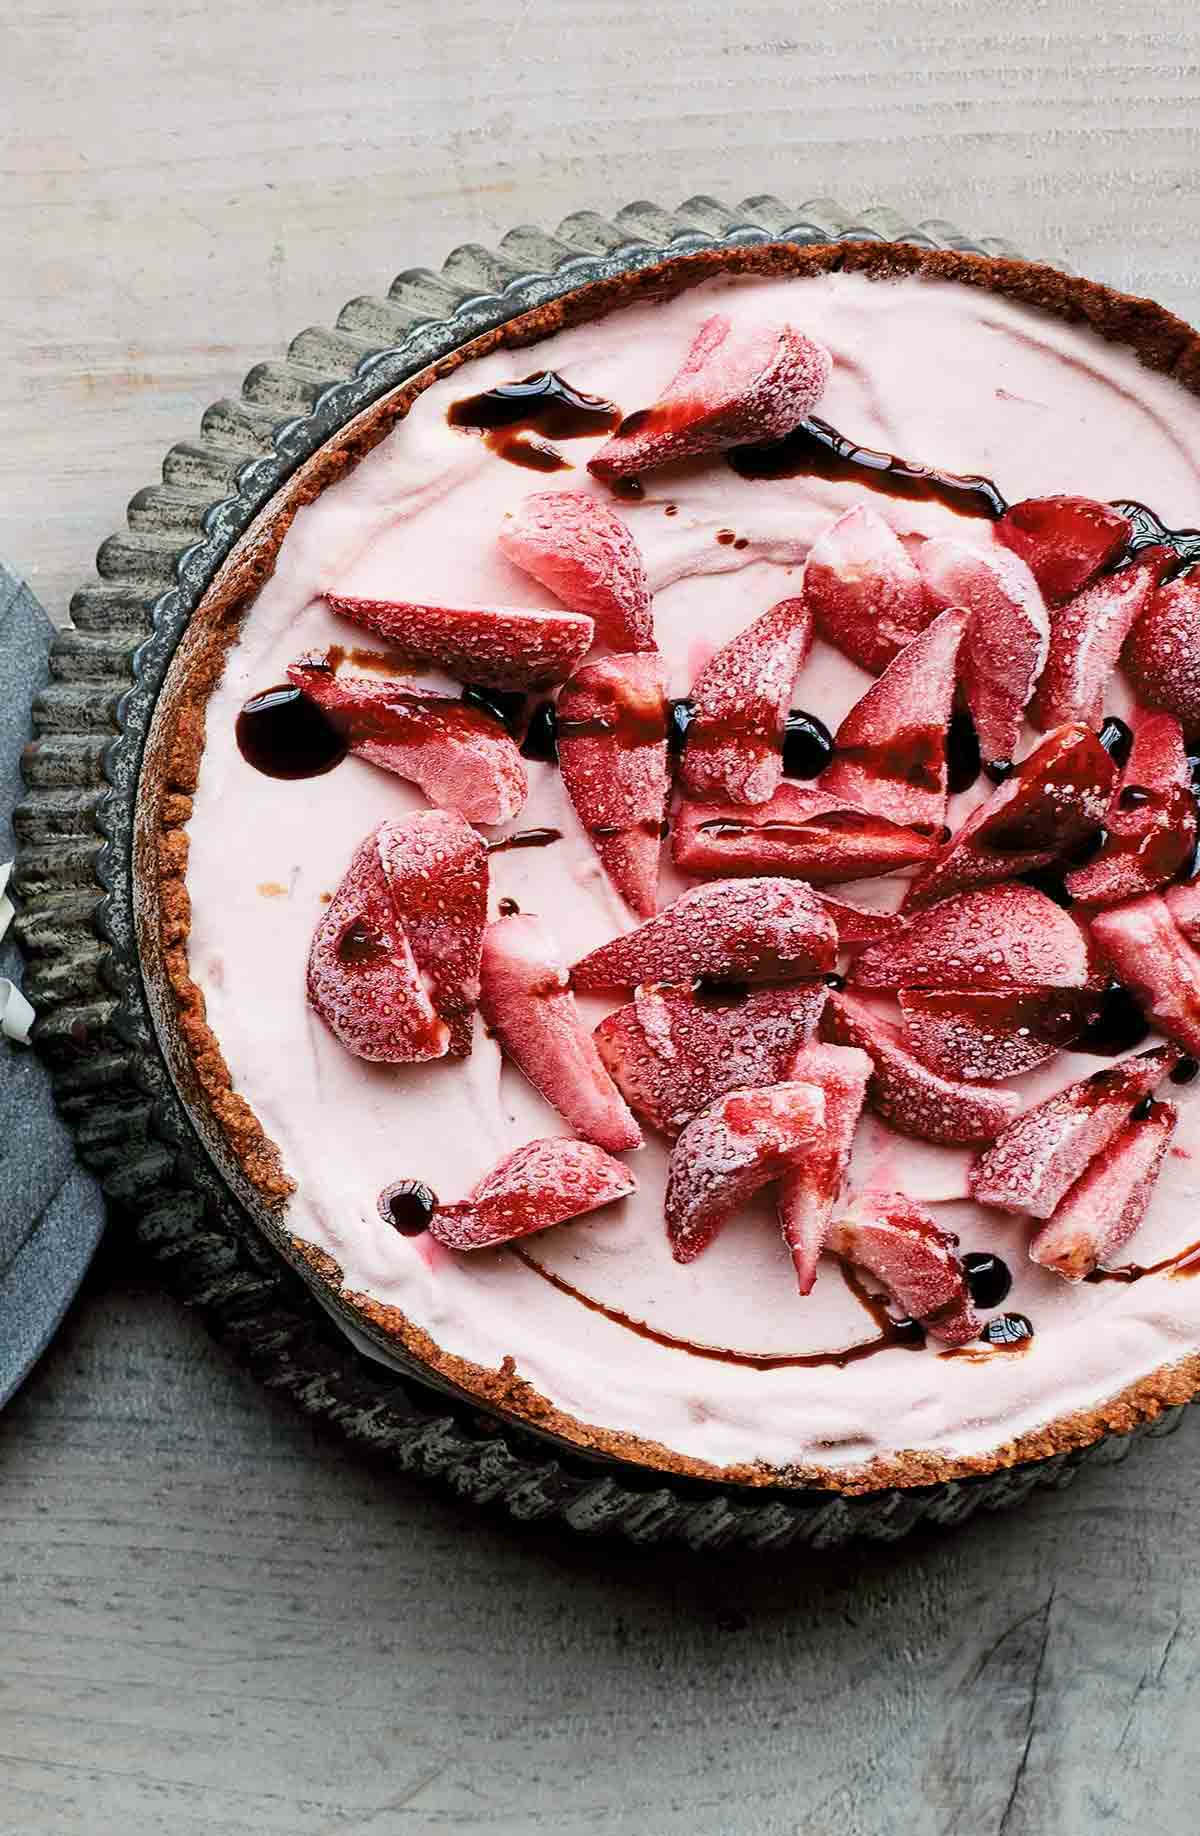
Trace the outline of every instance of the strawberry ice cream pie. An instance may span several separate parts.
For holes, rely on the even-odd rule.
[[[337,1306],[395,1359],[561,1439],[658,1469],[743,1483],[867,1490],[985,1472],[1127,1429],[1199,1389],[1200,897],[1194,776],[1200,760],[1200,412],[1194,335],[1154,307],[1025,264],[865,247],[712,251],[540,309],[405,384],[311,461],[217,580],[188,634],[158,711],[146,805],[156,864],[146,955],[170,993],[175,1062],[227,1173]]]

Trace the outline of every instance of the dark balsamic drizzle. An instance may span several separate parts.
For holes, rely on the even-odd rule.
[[[1149,1021],[1131,993],[1121,983],[1112,983],[1100,998],[1100,1011],[1098,1017],[1072,1041],[1072,1050],[1096,1056],[1114,1057],[1141,1044],[1150,1031]]]
[[[737,474],[750,479],[774,479],[801,475],[850,480],[892,496],[943,502],[967,515],[999,519],[1009,506],[994,482],[982,476],[953,474],[859,445],[817,417],[811,417],[779,441],[733,448],[725,457]]]
[[[248,698],[235,720],[235,738],[241,754],[254,769],[278,779],[297,780],[324,774],[340,763],[349,750],[347,737],[300,688],[284,682]]]
[[[491,854],[522,849],[539,848],[549,846],[562,838],[562,831],[552,827],[538,827],[514,833],[508,836],[487,843],[487,852]]]
[[[818,717],[800,709],[791,709],[786,720],[783,747],[783,772],[786,777],[803,781],[818,777],[831,761],[835,750],[834,740],[828,728]]]
[[[1172,548],[1184,564],[1200,560],[1200,530],[1189,528],[1170,530],[1152,509],[1137,501],[1115,501],[1112,506],[1130,521],[1133,527],[1127,546],[1127,553],[1132,556],[1149,547],[1164,546]]]
[[[554,701],[544,700],[535,706],[528,720],[524,739],[520,749],[523,756],[531,760],[553,764],[557,762],[557,709]]]
[[[945,738],[945,748],[948,772],[948,789],[951,795],[964,792],[976,782],[982,766],[980,748],[974,722],[969,712],[963,710],[953,714]]]
[[[989,1252],[967,1252],[961,1259],[972,1301],[977,1306],[988,1309],[1000,1306],[1008,1296],[1012,1286],[1012,1276],[1008,1265],[999,1257]]]
[[[1110,716],[1104,720],[1098,735],[1101,744],[1113,760],[1118,769],[1124,769],[1132,749],[1133,737],[1131,729],[1120,717]]]
[[[1200,1241],[1195,1241],[1176,1253],[1150,1265],[1128,1264],[1110,1268],[1096,1268],[1083,1279],[1094,1284],[1109,1282],[1129,1284],[1151,1276],[1166,1274],[1173,1278],[1190,1278],[1200,1275]]]
[[[502,458],[528,469],[551,471],[569,468],[569,463],[550,442],[599,435],[613,431],[620,419],[620,411],[612,402],[577,391],[554,371],[543,371],[454,402],[446,414],[449,425],[481,434],[489,448]]]

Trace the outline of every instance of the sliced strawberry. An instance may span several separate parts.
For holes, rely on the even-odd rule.
[[[1133,746],[1105,819],[1106,835],[1099,854],[1066,877],[1065,886],[1071,897],[1088,904],[1106,905],[1137,897],[1167,884],[1193,855],[1197,834],[1197,813],[1180,723],[1168,713],[1142,713],[1133,718]]]
[[[574,966],[571,979],[578,990],[632,987],[651,981],[691,982],[696,978],[759,982],[783,981],[826,974],[834,968],[837,948],[836,928],[807,884],[775,878],[760,878],[694,888],[641,927],[593,950]]]
[[[612,1203],[636,1190],[637,1183],[627,1167],[595,1144],[564,1138],[549,1138],[531,1142],[503,1159],[478,1183],[466,1201],[437,1207],[429,1221],[430,1234],[446,1247],[463,1251],[490,1248],[528,1235]]]
[[[906,920],[898,913],[880,910],[870,910],[820,892],[820,902],[837,926],[840,949],[854,948],[898,935],[905,927]]]
[[[709,1245],[726,1219],[760,1187],[784,1174],[807,1153],[823,1148],[825,1105],[821,1091],[809,1082],[784,1082],[769,1087],[730,1090],[690,1121],[679,1135],[670,1158],[664,1206],[669,1239],[676,1262],[688,1263]]]
[[[955,1236],[939,1227],[928,1212],[902,1194],[869,1190],[858,1194],[839,1214],[829,1235],[829,1249],[849,1262],[866,1270],[882,1283],[903,1314],[918,1321],[929,1335],[949,1345],[960,1345],[980,1336],[981,1322],[972,1308]]]
[[[1152,706],[1176,714],[1190,743],[1200,738],[1200,569],[1195,568],[1158,586],[1137,619],[1125,645],[1124,664],[1140,697]]]
[[[961,652],[961,685],[977,731],[981,753],[985,760],[1012,760],[1026,708],[1047,657],[1050,622],[1038,584],[1020,556],[998,547],[984,552],[952,539],[938,538],[925,542],[918,553],[927,597],[938,610],[961,606],[971,613],[970,632]]]
[[[802,588],[821,637],[872,674],[880,674],[902,649],[918,637],[935,613],[926,600],[920,573],[896,534],[869,506],[860,503],[821,533],[807,556]]]
[[[595,625],[595,641],[617,652],[649,651],[655,649],[650,589],[640,551],[631,530],[611,506],[583,492],[562,491],[533,494],[525,499],[518,509],[505,515],[497,542],[507,558],[578,613],[589,614]]]
[[[385,823],[361,842],[316,931],[307,962],[307,991],[309,1003],[344,1047],[359,1058],[386,1063],[416,1062],[445,1056],[450,1044],[450,1029],[437,1015],[396,910],[378,846]]]
[[[796,1049],[814,1033],[829,990],[819,979],[778,988],[715,990],[710,996],[679,985],[664,984],[638,987],[634,1002],[608,1015],[594,1031],[600,1057],[634,1112],[661,1131],[672,1136],[716,1098],[733,1087],[757,1087],[783,1081]]]
[[[970,1082],[1005,1080],[1047,1061],[1079,1035],[1099,1012],[1098,996],[1084,989],[1014,989],[998,992],[974,990],[899,990],[905,1042],[913,1055],[940,1075]]]
[[[818,1260],[826,1242],[834,1208],[841,1193],[855,1133],[874,1066],[869,1056],[858,1049],[816,1042],[803,1045],[794,1055],[788,1074],[791,1080],[814,1085],[821,1090],[825,1101],[825,1125],[822,1143],[807,1154],[781,1179],[777,1201],[782,1232],[792,1256],[801,1295],[809,1293],[816,1279]]]
[[[388,659],[379,658],[384,674],[345,670],[332,652],[308,654],[289,667],[288,678],[344,730],[352,753],[418,785],[429,801],[442,808],[454,810],[473,823],[494,824],[510,820],[523,807],[529,786],[519,751],[501,724],[469,703],[447,696],[421,692],[387,675]]]
[[[1046,599],[1051,604],[1059,604],[1085,589],[1097,575],[1116,561],[1133,533],[1130,521],[1110,504],[1075,496],[1050,496],[1023,500],[1010,506],[995,526],[997,538],[1027,563]]]
[[[652,470],[677,460],[743,443],[780,438],[795,428],[813,409],[826,387],[833,364],[828,350],[787,324],[766,322],[739,327],[723,314],[711,316],[700,328],[684,362],[656,404],[626,417],[615,433],[588,464],[596,477],[609,479]]]
[[[516,689],[539,690],[564,680],[584,657],[593,640],[593,621],[578,611],[561,612],[501,607],[449,607],[325,594],[330,610],[392,643],[410,665],[435,665],[460,681]]]
[[[866,1004],[844,993],[832,993],[821,1016],[821,1036],[831,1043],[858,1047],[870,1056],[875,1066],[868,1093],[871,1107],[897,1131],[942,1145],[956,1145],[991,1140],[1011,1121],[1021,1105],[1016,1093],[984,1084],[971,1084],[943,1078],[924,1065],[906,1049],[899,1028],[875,1014]]]
[[[616,889],[638,916],[647,917],[655,912],[661,840],[669,785],[668,771],[666,677],[658,652],[606,656],[583,666],[563,689],[558,700],[557,747],[562,780],[578,816]]]
[[[764,805],[780,784],[783,770],[783,739],[793,686],[811,646],[812,617],[802,597],[779,602],[718,651],[697,677],[691,692],[693,707],[681,764],[681,783],[686,796],[697,799],[721,799],[735,804]]]
[[[481,955],[487,904],[488,862],[485,844],[460,816],[432,809],[379,825],[378,850],[396,913],[438,1015],[450,1029],[450,1053],[463,1057],[471,1052],[473,1014],[479,1000]]]
[[[1129,1121],[1115,1139],[1091,1162],[1032,1241],[1028,1252],[1032,1261],[1078,1283],[1098,1265],[1121,1249],[1141,1225],[1179,1116],[1170,1103],[1153,1102],[1145,1115]]]
[[[1016,877],[1071,853],[1103,824],[1117,778],[1116,766],[1092,729],[1072,722],[1049,734],[969,817],[924,871],[915,878],[904,903],[906,911],[929,905],[959,892]]]
[[[1096,970],[1084,931],[1072,916],[1035,888],[1014,882],[952,897],[914,917],[906,930],[894,938],[864,949],[854,965],[851,980],[867,989],[934,988],[1005,990],[1015,988],[1080,988],[1095,984]]]
[[[1030,719],[1042,732],[1072,720],[1097,727],[1103,714],[1103,696],[1128,634],[1150,602],[1165,565],[1174,558],[1172,551],[1155,547],[1145,550],[1125,568],[1100,578],[1053,613],[1048,657],[1030,708]]]
[[[1162,894],[1174,923],[1188,943],[1194,946],[1200,945],[1200,880],[1194,879],[1170,887]]]
[[[947,610],[901,652],[841,723],[836,736],[834,759],[820,777],[821,790],[903,826],[926,826],[936,835],[944,824],[947,797],[946,730],[950,722],[959,650],[971,616],[964,609]]]
[[[817,784],[783,782],[769,802],[752,806],[681,802],[673,815],[671,834],[672,857],[680,871],[697,876],[739,876],[765,873],[794,875],[814,883],[840,883],[884,874],[929,859],[937,844],[929,834],[900,826],[865,809],[852,807],[846,798],[824,790],[824,778]]]
[[[1157,1027],[1191,1054],[1200,1053],[1200,957],[1173,922],[1170,910],[1161,896],[1152,894],[1098,913],[1091,919],[1091,934],[1103,958]]]
[[[1178,1062],[1180,1054],[1172,1047],[1157,1047],[1105,1068],[1070,1086],[1020,1115],[976,1160],[970,1175],[971,1192],[980,1203],[1041,1218],[1049,1218],[1063,1197],[1089,1164],[1122,1131],[1132,1109],[1150,1095]]]
[[[589,1030],[578,1013],[566,972],[550,935],[537,917],[525,913],[500,918],[488,927],[483,940],[480,1005],[484,1021],[525,1076],[583,1138],[614,1153],[641,1146],[641,1134],[619,1091],[606,1071]]]

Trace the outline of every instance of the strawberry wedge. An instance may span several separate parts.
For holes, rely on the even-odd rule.
[[[874,1065],[867,1054],[854,1048],[815,1042],[802,1046],[793,1057],[787,1076],[791,1079],[820,1088],[825,1100],[825,1130],[822,1145],[808,1153],[780,1181],[777,1200],[781,1229],[793,1260],[800,1294],[807,1295],[815,1283],[819,1258],[827,1240],[833,1213],[842,1190],[853,1141]]]
[[[796,1049],[814,1033],[829,991],[824,980],[815,980],[778,988],[718,990],[711,997],[685,986],[666,984],[638,987],[634,1001],[602,1019],[594,1035],[601,1060],[635,1114],[665,1134],[675,1135],[700,1111],[731,1088],[764,1086],[784,1080]]]
[[[1111,1143],[1092,1161],[1036,1235],[1029,1248],[1030,1260],[1076,1283],[1122,1248],[1139,1228],[1146,1214],[1179,1114],[1171,1103],[1153,1102],[1145,1115],[1129,1121]]]
[[[1143,712],[1134,717],[1132,749],[1105,818],[1105,839],[1098,855],[1066,877],[1065,888],[1074,899],[1091,905],[1109,905],[1149,893],[1169,883],[1194,853],[1197,835],[1197,813],[1181,726],[1172,714]]]
[[[397,914],[438,1016],[450,1027],[450,1055],[462,1057],[471,1052],[473,1015],[479,999],[481,954],[487,906],[488,866],[486,847],[474,830],[459,816],[433,809],[379,825],[378,850]]]
[[[489,825],[511,820],[523,806],[529,788],[521,756],[501,723],[458,698],[421,692],[387,674],[388,660],[380,656],[381,674],[348,669],[331,653],[310,653],[288,668],[288,679],[316,704],[345,732],[351,753],[416,784],[432,804],[457,812],[469,821]]]
[[[856,1195],[834,1220],[827,1243],[830,1250],[855,1266],[863,1268],[881,1282],[902,1314],[917,1321],[930,1336],[948,1345],[961,1345],[979,1336],[982,1323],[972,1308],[962,1264],[957,1254],[958,1238],[938,1227],[928,1212],[902,1194],[871,1190]]]
[[[1135,623],[1125,645],[1123,661],[1139,697],[1151,706],[1174,714],[1180,721],[1190,744],[1200,738],[1200,570],[1193,568],[1183,575],[1159,585]]]
[[[554,942],[539,919],[527,913],[502,917],[485,930],[482,947],[480,1008],[484,1021],[525,1077],[560,1113],[581,1138],[614,1153],[641,1146],[641,1134],[622,1097],[602,1063],[593,1038],[579,1014]]]
[[[895,532],[865,503],[848,511],[820,535],[807,556],[802,587],[820,637],[872,674],[879,675],[933,618],[933,608],[927,603],[920,573]]]
[[[802,597],[780,601],[719,650],[698,676],[691,690],[693,708],[681,764],[681,785],[688,798],[752,805],[764,805],[781,784],[783,739],[793,686],[811,647],[812,617]]]
[[[900,1029],[882,1018],[862,1002],[844,993],[832,993],[821,1016],[821,1037],[830,1043],[856,1047],[869,1054],[874,1068],[867,1097],[873,1110],[899,1132],[941,1145],[960,1145],[990,1140],[1011,1122],[1021,1106],[1016,1093],[986,1084],[973,1084],[940,1077],[906,1049]]]
[[[1125,1126],[1132,1108],[1148,1098],[1179,1061],[1180,1054],[1173,1047],[1156,1047],[1095,1073],[1061,1091],[1019,1116],[975,1161],[970,1176],[971,1191],[979,1203],[1048,1219],[1091,1161],[1108,1147]]]
[[[1150,603],[1164,568],[1175,558],[1172,550],[1156,547],[1145,550],[1127,566],[1100,579],[1053,612],[1048,657],[1029,710],[1034,725],[1044,732],[1072,720],[1096,727],[1102,718],[1104,694],[1129,632]]]
[[[1091,920],[1091,937],[1116,978],[1123,983],[1156,1026],[1190,1054],[1200,1054],[1200,957],[1173,922],[1170,909],[1161,896],[1154,894],[1097,913]]]
[[[673,815],[671,833],[672,859],[682,872],[700,877],[787,874],[818,884],[847,882],[884,874],[928,860],[937,845],[929,834],[898,825],[823,789],[828,772],[818,784],[782,783],[769,802],[748,807],[729,803],[681,803]]]
[[[936,835],[944,824],[947,796],[945,736],[951,715],[960,648],[971,617],[965,610],[944,611],[919,637],[907,646],[846,716],[838,730],[834,758],[820,778],[821,790],[902,826],[927,828]]]
[[[611,506],[583,492],[562,491],[533,494],[504,518],[498,539],[499,547],[508,560],[538,581],[574,612],[586,614],[594,621],[596,642],[616,652],[650,651],[655,648],[650,588],[641,554],[631,530]]]
[[[478,995],[480,954],[486,905],[487,861],[483,844],[464,822],[439,812],[422,812],[400,821],[381,823],[359,846],[315,933],[308,960],[307,985],[309,1003],[344,1046],[355,1055],[378,1063],[416,1062],[470,1051],[470,1016]]]
[[[1076,496],[1050,496],[1023,500],[1010,506],[995,526],[995,536],[1028,565],[1049,605],[1061,604],[1086,588],[1096,576],[1116,562],[1133,532],[1129,520],[1111,505]]]
[[[657,652],[605,656],[583,666],[563,688],[558,701],[557,746],[561,778],[581,823],[617,891],[638,916],[649,917],[655,912],[661,840],[669,783],[668,773],[666,677]]]
[[[1104,823],[1118,775],[1115,765],[1093,731],[1080,723],[1070,723],[1048,734],[986,801],[977,808],[912,883],[905,901],[905,912],[924,907],[958,893],[1016,877],[1070,854]]]
[[[838,929],[839,948],[843,949],[854,948],[898,935],[905,927],[906,920],[898,913],[881,910],[870,910],[821,892],[819,896],[821,904],[833,919]]]
[[[485,684],[515,690],[540,690],[564,680],[580,662],[593,641],[593,621],[579,612],[490,607],[459,608],[326,594],[330,610],[392,643],[408,665],[434,665],[461,682]]]
[[[497,1247],[607,1205],[635,1191],[637,1183],[627,1167],[596,1145],[566,1138],[551,1138],[532,1141],[505,1158],[483,1178],[464,1202],[438,1206],[428,1223],[431,1235],[444,1246],[461,1252]]]
[[[1072,1042],[1099,1013],[1099,997],[1083,989],[1013,989],[1004,991],[900,989],[898,996],[906,1045],[914,1056],[941,1076],[971,1082],[1004,1080],[1035,1068]]]
[[[811,413],[824,391],[833,365],[828,350],[786,323],[736,324],[725,314],[715,314],[702,324],[683,364],[655,405],[628,415],[611,438],[589,462],[589,470],[598,478],[609,479],[650,471],[677,460],[746,443],[778,439],[792,430]]]
[[[690,1121],[680,1134],[670,1157],[664,1207],[669,1239],[676,1262],[689,1263],[708,1246],[729,1216],[761,1187],[785,1174],[805,1155],[824,1146],[825,1101],[819,1088],[807,1082],[783,1082],[770,1087],[730,1090]]]
[[[651,921],[587,954],[572,969],[572,982],[578,990],[630,988],[652,981],[691,982],[699,976],[724,981],[776,982],[818,976],[834,970],[838,939],[835,926],[808,885],[777,878],[760,878],[696,888],[682,896]]]
[[[917,915],[900,935],[865,948],[857,958],[850,977],[858,987],[876,990],[910,988],[1005,990],[1015,988],[1081,988],[1097,985],[1097,969],[1082,926],[1044,894],[1017,881],[954,896]]]
[[[935,538],[922,545],[918,558],[927,596],[937,608],[964,607],[971,613],[970,631],[962,652],[962,687],[976,727],[981,753],[985,760],[1011,760],[1021,730],[1023,714],[1047,657],[1050,623],[1037,581],[1020,557],[1006,549],[979,550],[949,538]]]

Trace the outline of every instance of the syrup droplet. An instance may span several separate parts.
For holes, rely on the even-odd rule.
[[[1112,983],[1100,998],[1100,1014],[1073,1042],[1073,1050],[1103,1057],[1115,1056],[1139,1045],[1150,1032],[1149,1023],[1141,1008],[1126,988],[1119,983]]]
[[[526,697],[522,691],[507,691],[493,687],[471,684],[463,687],[462,700],[493,718],[512,735],[519,729],[525,710]]]
[[[336,953],[342,962],[351,967],[367,967],[384,960],[388,954],[388,946],[383,937],[363,919],[356,919],[338,941]]]
[[[1147,1096],[1137,1103],[1130,1111],[1130,1120],[1136,1122],[1148,1119],[1153,1111],[1154,1101],[1151,1096]]]
[[[818,777],[831,761],[834,753],[834,741],[828,727],[817,717],[799,709],[794,709],[789,712],[785,726],[783,749],[783,774],[791,779],[808,780]]]
[[[248,764],[266,775],[285,780],[296,780],[323,774],[341,762],[348,750],[346,735],[298,688],[287,682],[250,697],[237,716],[235,734],[238,747]]]
[[[557,762],[557,710],[554,701],[544,700],[535,706],[527,724],[525,736],[520,749],[523,756],[534,761],[553,763]]]
[[[1130,727],[1118,717],[1110,716],[1105,719],[1099,731],[1099,740],[1118,768],[1123,769],[1127,762],[1132,749],[1133,737]]]
[[[693,992],[698,1002],[714,1008],[725,1008],[742,1004],[748,998],[749,989],[746,984],[730,981],[722,981],[714,978],[700,977],[693,984]]]
[[[518,914],[520,910],[518,902],[510,897],[502,897],[498,903],[498,911],[501,916],[509,916]]]
[[[952,795],[968,790],[976,781],[981,769],[981,754],[974,722],[969,712],[963,711],[953,715],[946,733],[945,746],[948,771],[948,789]]]
[[[1200,1073],[1200,1061],[1190,1056],[1184,1056],[1170,1073],[1170,1081],[1177,1085],[1184,1086],[1193,1082]]]
[[[688,697],[671,700],[668,704],[667,742],[670,753],[678,758],[682,753],[688,729],[695,712],[694,702]]]
[[[1007,1313],[998,1316],[987,1323],[980,1336],[981,1340],[997,1349],[1007,1351],[1027,1349],[1034,1335],[1033,1326],[1026,1316],[1016,1313]]]
[[[425,1231],[438,1206],[437,1197],[426,1184],[416,1181],[402,1181],[388,1188],[379,1196],[379,1211],[384,1220],[405,1236],[416,1236]]]
[[[1012,1276],[1008,1265],[999,1257],[989,1252],[967,1252],[961,1259],[972,1301],[977,1306],[988,1309],[1001,1305],[1011,1290]]]
[[[1015,767],[1013,761],[1005,759],[984,762],[982,768],[984,773],[993,784],[1000,785],[1011,775]]]

